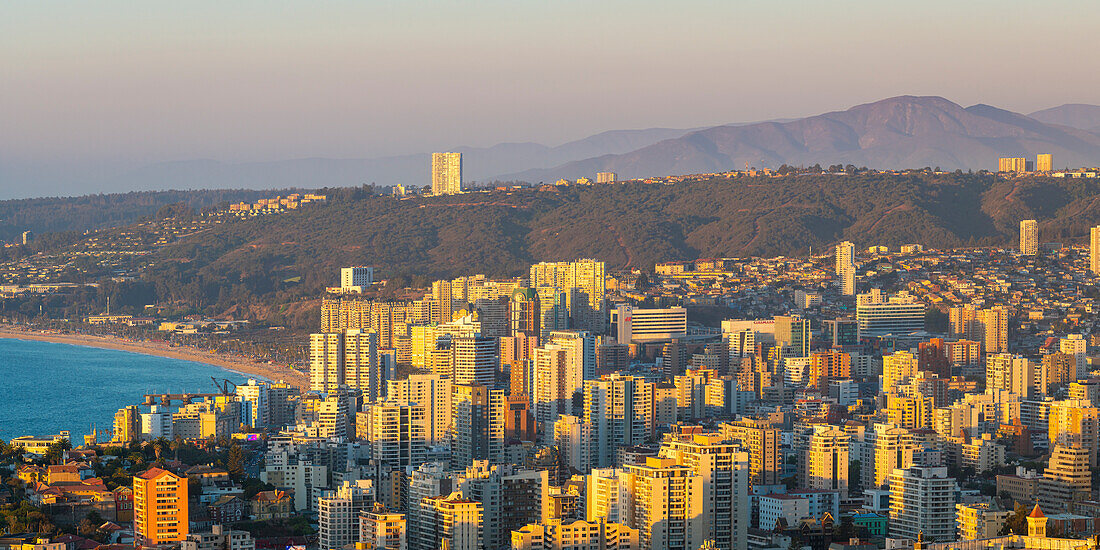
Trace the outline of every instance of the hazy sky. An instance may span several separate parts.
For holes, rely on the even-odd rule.
[[[674,1],[297,1],[69,2],[5,0],[0,11],[0,164],[140,163],[202,158],[242,162],[307,157],[370,157],[512,141],[554,144],[610,129],[696,126],[815,114],[902,94],[941,95],[964,105],[982,102],[1022,112],[1073,102],[1100,104],[1099,1],[776,0]]]

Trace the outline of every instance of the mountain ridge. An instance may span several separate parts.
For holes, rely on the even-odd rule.
[[[507,174],[500,178],[550,182],[559,178],[571,179],[599,171],[615,171],[625,178],[715,172],[742,168],[744,164],[775,168],[782,164],[801,165],[842,163],[885,169],[914,168],[939,166],[945,169],[995,169],[998,156],[1033,156],[1039,153],[1053,153],[1058,166],[1080,166],[1100,162],[1100,136],[1079,129],[1049,124],[1007,110],[980,104],[965,108],[940,96],[899,96],[788,122],[714,127],[693,132],[628,153],[575,161],[552,168]]]

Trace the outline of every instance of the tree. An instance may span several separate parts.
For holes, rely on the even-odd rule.
[[[232,477],[239,479],[244,476],[244,454],[242,449],[239,444],[234,443],[229,449],[227,461],[227,470]]]
[[[66,438],[49,445],[44,456],[49,463],[56,464],[61,464],[64,452],[72,448],[71,444]]]
[[[157,438],[153,443],[153,449],[156,461],[160,462],[162,455],[163,451],[170,447],[170,443],[168,439],[162,436]]]
[[[1001,535],[1017,534],[1018,535],[1027,535],[1027,525],[1026,518],[1029,512],[1025,506],[1021,505],[1017,505],[1014,513],[1008,517],[1000,532]]]

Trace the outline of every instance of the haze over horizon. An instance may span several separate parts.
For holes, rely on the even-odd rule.
[[[37,194],[98,192],[95,181],[152,163],[206,159],[234,163],[322,157],[362,159],[510,142],[558,144],[608,130],[657,127],[684,128],[814,115],[898,95],[937,95],[966,106],[981,102],[1024,113],[1070,103],[1100,104],[1100,72],[1100,38],[1088,27],[1100,10],[1096,2],[870,2],[709,2],[693,0],[688,5],[657,2],[552,3],[328,2],[143,4],[138,9],[116,2],[79,5],[23,1],[8,6],[0,24],[0,117],[9,131],[0,135],[0,196],[25,196],[29,184]]]

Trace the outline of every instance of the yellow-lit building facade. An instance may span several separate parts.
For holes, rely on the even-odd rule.
[[[134,534],[136,545],[152,546],[184,540],[189,532],[188,495],[188,479],[159,468],[151,468],[134,476],[133,480],[134,516]]]

